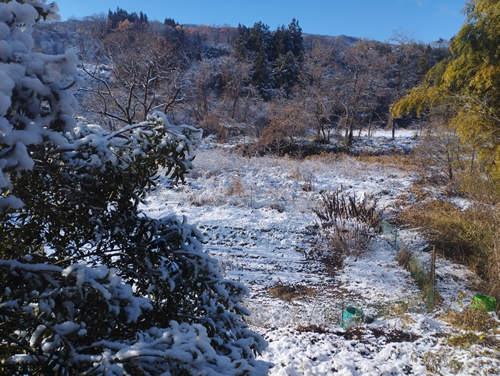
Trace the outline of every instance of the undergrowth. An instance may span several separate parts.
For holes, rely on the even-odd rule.
[[[470,331],[486,333],[491,332],[493,333],[498,331],[499,323],[489,314],[485,310],[470,307],[466,307],[463,311],[459,312],[451,310],[442,315],[441,318],[455,327],[465,330]]]
[[[456,133],[435,124],[430,130],[423,143],[413,150],[412,157],[420,172],[418,180],[409,192],[411,201],[416,202],[400,213],[399,219],[402,224],[421,229],[431,243],[436,245],[438,252],[445,257],[468,266],[487,283],[485,293],[500,299],[500,179],[492,175],[487,163],[477,158],[477,150],[471,145],[462,142]],[[458,199],[467,204],[459,207],[453,204]],[[404,203],[408,206],[408,199]]]
[[[478,203],[473,203],[467,208],[462,210],[449,202],[436,199],[418,203],[403,211],[399,216],[400,221],[422,230],[431,243],[435,244],[438,251],[441,255],[454,261],[466,265],[488,282],[488,293],[498,298],[500,294],[500,205],[495,206]]]
[[[439,351],[428,351],[423,355],[422,360],[428,371],[434,374],[441,374],[446,370],[454,374],[468,374],[468,368],[467,363],[473,364],[479,362],[481,363],[484,374],[498,374],[498,369],[492,361],[484,358],[484,356],[496,358],[500,355],[500,347],[499,330],[500,322],[483,309],[470,306],[464,307],[463,301],[466,297],[464,293],[459,293],[458,305],[463,308],[461,311],[450,310],[440,316],[440,319],[452,325],[453,330],[441,339],[440,343],[446,347],[440,347]],[[466,350],[468,355],[467,358],[455,355],[457,350]]]

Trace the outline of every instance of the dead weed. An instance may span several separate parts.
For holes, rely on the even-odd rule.
[[[274,298],[278,298],[282,300],[290,302],[294,300],[301,299],[316,295],[317,291],[315,288],[302,285],[285,285],[279,282],[277,285],[270,288],[268,290],[269,295]]]

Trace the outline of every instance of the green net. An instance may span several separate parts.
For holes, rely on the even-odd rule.
[[[424,261],[420,259],[404,244],[399,235],[399,231],[393,227],[386,221],[381,221],[380,228],[381,237],[387,241],[392,247],[400,252],[401,263],[410,273],[422,292],[427,304],[427,308],[430,312],[434,306],[435,290],[434,265],[434,257],[432,257],[430,261]]]
[[[398,249],[402,249],[403,245],[401,239],[400,239],[398,230],[393,227],[386,221],[381,221],[379,226],[381,237],[389,243],[393,248]]]

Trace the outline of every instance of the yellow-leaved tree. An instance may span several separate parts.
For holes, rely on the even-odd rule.
[[[472,145],[495,181],[500,180],[500,16],[500,5],[498,0],[468,0],[465,5],[466,21],[457,35],[452,41],[450,48],[452,55],[449,59],[444,60],[429,72],[424,83],[410,91],[405,97],[393,104],[391,111],[393,117],[402,117],[413,113],[418,116],[438,111],[441,115],[446,114],[449,125],[457,129],[463,141]]]

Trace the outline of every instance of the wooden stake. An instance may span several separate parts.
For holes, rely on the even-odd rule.
[[[431,264],[431,281],[433,285],[434,287],[435,285],[435,268],[436,252],[436,248],[434,244],[433,246]]]

